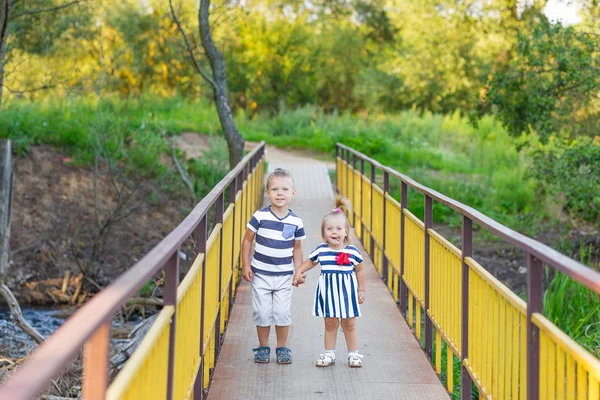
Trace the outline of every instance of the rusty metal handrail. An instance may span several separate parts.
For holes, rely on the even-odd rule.
[[[207,212],[214,203],[223,196],[224,190],[234,182],[237,186],[239,176],[245,178],[251,168],[255,166],[264,153],[265,142],[261,142],[253,151],[248,154],[202,199],[182,222],[157,245],[116,281],[101,291],[75,313],[37,349],[26,363],[0,387],[0,399],[32,399],[47,388],[51,380],[58,375],[72,360],[80,349],[86,344],[85,353],[98,355],[107,354],[107,349],[97,349],[104,339],[108,340],[108,329],[100,329],[109,326],[114,312],[121,306],[155,274],[176,256],[181,245],[203,221],[205,226]],[[175,275],[166,285],[165,305],[174,301],[177,287]],[[84,370],[86,363],[86,357],[84,353]],[[173,272],[179,268],[169,268]],[[166,278],[169,280],[169,271]]]

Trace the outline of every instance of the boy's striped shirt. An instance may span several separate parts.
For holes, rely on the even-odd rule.
[[[294,270],[293,255],[293,248],[296,240],[302,240],[306,238],[302,220],[290,210],[286,217],[279,219],[271,210],[269,206],[255,212],[253,216],[247,225],[247,228],[256,233],[256,242],[251,266],[252,272],[270,275],[284,275],[293,274]]]

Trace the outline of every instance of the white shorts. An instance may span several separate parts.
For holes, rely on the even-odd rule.
[[[253,273],[252,282],[253,320],[256,326],[269,326],[273,325],[280,326],[287,326],[291,325],[291,309],[292,287],[293,275],[282,275],[274,276],[257,273]]]

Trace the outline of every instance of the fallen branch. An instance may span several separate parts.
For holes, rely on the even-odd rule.
[[[111,371],[111,375],[113,375],[123,367],[125,363],[137,348],[159,314],[157,313],[140,322],[132,331],[129,335],[130,341],[116,349],[116,353],[110,359]]]
[[[18,302],[12,292],[4,283],[5,282],[0,282],[0,292],[3,296],[8,304],[11,311],[11,317],[13,321],[19,328],[33,339],[36,343],[41,344],[45,339],[39,332],[26,321],[22,314],[22,312]]]
[[[133,305],[138,305],[148,307],[161,307],[164,305],[163,304],[162,300],[156,298],[136,297],[128,300],[128,304]]]
[[[15,256],[17,254],[21,252],[31,250],[36,248],[43,244],[43,242],[47,239],[43,238],[45,239],[39,239],[30,244],[12,251],[11,250],[10,256],[11,258]]]
[[[75,304],[77,298],[82,288],[83,282],[82,277],[83,279],[83,272],[78,278],[78,282],[74,293],[71,299],[71,304]]]
[[[70,271],[68,270],[66,270],[64,274],[63,285],[62,283],[61,293],[65,293],[67,289],[70,276]]]

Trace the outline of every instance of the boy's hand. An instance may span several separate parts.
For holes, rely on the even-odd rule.
[[[300,274],[296,273],[294,276],[293,281],[293,286],[297,287],[305,282],[306,274]]]
[[[358,303],[363,305],[365,298],[364,290],[359,290],[358,295]]]
[[[253,273],[250,267],[246,266],[245,266],[243,267],[242,268],[242,275],[243,279],[249,282],[252,282]]]

